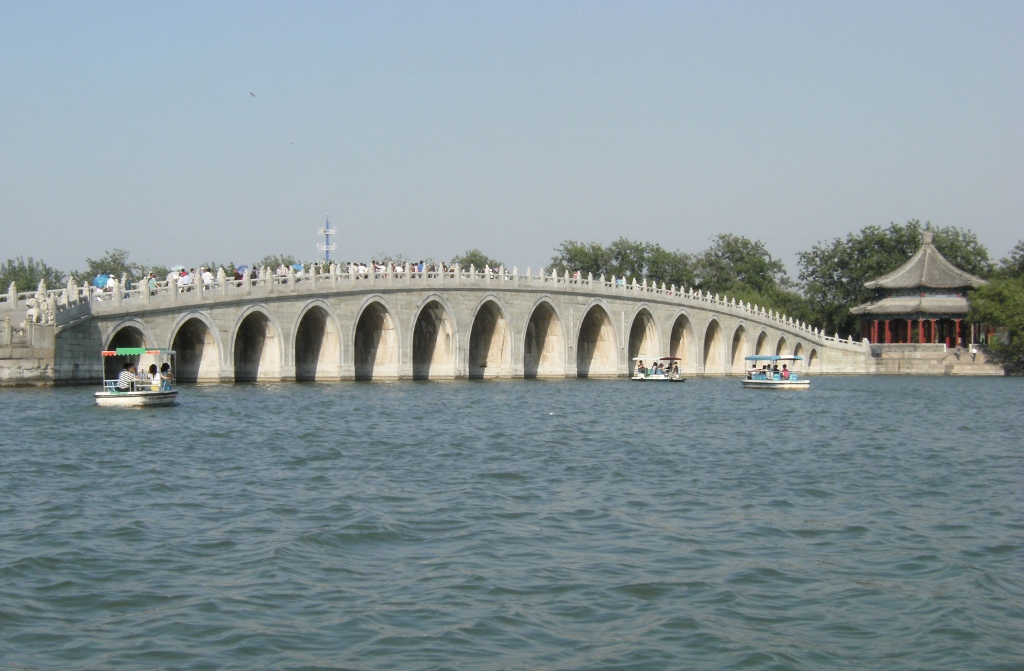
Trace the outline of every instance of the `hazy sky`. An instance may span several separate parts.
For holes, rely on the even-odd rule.
[[[120,3],[0,1],[0,257],[34,256],[66,270],[119,245],[136,260],[155,263],[250,262],[272,252],[312,259],[325,212],[340,232],[338,256],[368,260],[376,252],[445,259],[475,246],[511,265],[539,267],[562,239],[610,241],[622,235],[696,253],[721,231],[759,238],[794,268],[793,252],[867,226],[914,218],[972,229],[999,259],[1024,235],[1024,2],[626,2]]]

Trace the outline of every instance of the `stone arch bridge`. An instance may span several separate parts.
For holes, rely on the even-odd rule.
[[[172,348],[178,352],[177,375],[183,381],[613,377],[629,375],[634,357],[676,356],[685,375],[739,375],[744,369],[743,357],[752,354],[798,354],[805,358],[795,369],[813,373],[856,372],[863,368],[864,344],[829,336],[771,311],[721,296],[607,279],[496,271],[458,270],[444,274],[408,272],[352,274],[333,268],[323,273],[231,281],[221,275],[213,284],[184,287],[160,283],[154,292],[147,287],[102,293],[73,285],[54,293],[54,380],[59,383],[93,381],[103,374],[99,351],[121,346]],[[18,297],[9,295],[7,308],[17,307]]]

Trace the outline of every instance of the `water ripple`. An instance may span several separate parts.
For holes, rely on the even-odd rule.
[[[86,389],[5,390],[0,440],[0,667],[127,669],[765,669],[1020,668],[1024,561],[1024,435],[1019,420],[1024,381],[1011,379],[821,378],[806,395],[746,394],[734,380],[699,380],[657,389],[621,381],[197,386],[184,389],[181,407],[165,412],[118,412],[93,408]],[[985,399],[984,403],[949,403],[950,399]]]

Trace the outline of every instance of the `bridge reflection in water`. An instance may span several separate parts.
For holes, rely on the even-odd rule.
[[[59,292],[56,322],[55,366],[57,382],[99,378],[98,351],[119,346],[171,347],[178,352],[178,378],[183,381],[502,378],[609,377],[629,375],[634,357],[676,356],[685,375],[741,375],[744,356],[771,352],[801,354],[804,372],[857,372],[863,369],[864,344],[829,336],[764,308],[696,291],[611,279],[468,269],[444,274],[402,272],[356,275],[332,269],[314,275],[228,280],[221,275],[212,285],[182,288],[161,283],[156,288],[118,289],[99,300],[88,287],[70,286]]]

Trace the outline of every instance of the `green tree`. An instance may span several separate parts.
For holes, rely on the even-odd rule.
[[[16,259],[9,259],[4,263],[0,265],[0,291],[6,292],[11,283],[14,282],[19,292],[35,290],[40,280],[45,280],[48,288],[55,288],[65,285],[67,278],[67,274],[49,266],[43,260],[36,260],[31,257],[26,260],[20,256]]]
[[[968,293],[971,309],[968,322],[987,324],[997,327],[996,336],[989,344],[989,358],[1001,364],[1007,373],[1018,375],[1024,374],[1024,277],[1019,277],[994,279],[985,285]]]
[[[697,287],[706,292],[734,295],[741,291],[767,296],[790,285],[790,281],[786,275],[783,261],[773,258],[762,241],[753,241],[746,237],[729,234],[719,234],[713,238],[712,245],[696,258]]]
[[[655,243],[638,242],[622,237],[605,247],[596,242],[586,243],[571,240],[562,242],[546,271],[555,270],[559,273],[580,271],[584,275],[633,278],[680,288],[698,288],[715,293],[726,293],[732,297],[782,312],[808,322],[811,315],[806,299],[789,289],[791,282],[785,274],[782,262],[771,257],[762,242],[731,235],[718,235],[708,250],[696,256],[679,251],[670,251]]]
[[[266,267],[272,270],[276,269],[281,265],[288,267],[299,262],[292,255],[267,255],[260,260],[255,264],[257,268]]]
[[[803,294],[809,300],[813,315],[809,321],[822,325],[827,332],[855,333],[858,328],[857,321],[848,310],[872,297],[872,293],[863,287],[864,283],[894,270],[906,262],[921,245],[922,230],[933,230],[935,247],[951,262],[962,269],[983,277],[991,275],[992,267],[987,250],[972,231],[951,227],[933,227],[929,222],[923,225],[917,220],[912,220],[903,225],[892,223],[887,227],[869,226],[856,233],[813,246],[811,250],[799,253],[799,279]]]
[[[111,275],[119,279],[124,273],[133,283],[145,275],[145,269],[143,265],[129,261],[129,252],[119,248],[107,251],[104,255],[98,259],[86,258],[87,268],[84,272],[75,273],[76,280],[86,279],[90,281],[98,275],[102,274]]]
[[[606,247],[597,242],[585,243],[571,240],[565,241],[555,250],[556,254],[547,268],[547,272],[556,271],[561,274],[567,271],[571,273],[578,271],[584,276],[592,273],[595,278],[601,275],[631,278],[680,287],[693,285],[694,276],[692,256],[678,251],[668,251],[659,244],[640,242],[621,237]]]
[[[677,289],[693,287],[696,281],[695,264],[692,255],[678,251],[669,251],[657,244],[648,244],[646,252],[646,268],[647,276],[654,282],[677,287]]]
[[[1024,240],[1020,240],[1010,253],[1010,257],[1003,259],[1000,263],[998,274],[1003,277],[1018,278],[1024,277]]]
[[[474,248],[452,258],[451,265],[457,264],[462,268],[468,269],[472,264],[476,269],[488,268],[498,268],[504,266],[501,261],[489,257],[480,250]]]
[[[642,279],[649,278],[649,253],[653,245],[621,237],[609,244],[606,249],[609,259],[609,263],[606,274],[624,277]]]
[[[170,271],[169,267],[161,265],[154,265],[149,267],[149,272],[152,272],[158,281],[164,281],[169,273]]]
[[[407,255],[403,253],[394,254],[394,255],[377,252],[374,256],[374,260],[378,261],[383,264],[388,264],[393,263],[397,266],[403,266],[410,261]]]
[[[567,271],[571,273],[579,271],[585,276],[591,272],[596,278],[603,273],[610,275],[608,269],[611,265],[611,254],[604,246],[597,242],[585,243],[572,240],[562,242],[555,250],[556,254],[547,268],[547,272],[555,271],[560,275]]]

